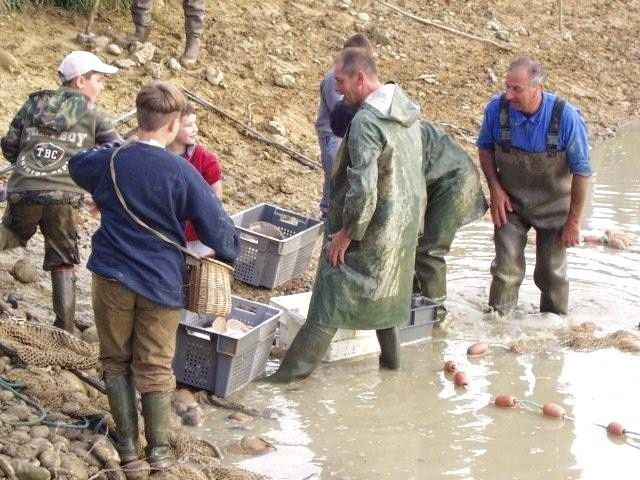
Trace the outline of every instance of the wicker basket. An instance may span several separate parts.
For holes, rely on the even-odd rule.
[[[117,184],[114,161],[118,152],[124,147],[117,147],[110,157],[110,173],[115,192],[122,206],[134,222],[185,254],[189,270],[188,296],[188,309],[199,314],[219,316],[227,316],[231,310],[231,280],[233,276],[233,268],[212,258],[196,256],[190,252],[184,247],[163,233],[149,226],[134,213],[129,208],[124,197]]]
[[[227,316],[230,312],[232,307],[231,296],[231,283],[233,276],[233,268],[212,258],[204,258],[197,259],[187,255],[187,262],[189,270],[188,299],[187,309],[200,314],[219,316]]]

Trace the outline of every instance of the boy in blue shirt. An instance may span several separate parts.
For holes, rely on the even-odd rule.
[[[175,384],[172,367],[176,333],[184,300],[185,260],[182,252],[136,223],[121,204],[114,187],[116,182],[129,210],[151,227],[184,246],[184,224],[188,219],[192,222],[202,243],[214,249],[219,260],[232,263],[238,252],[238,242],[233,223],[205,181],[192,165],[165,149],[174,139],[179,129],[181,113],[185,106],[185,99],[177,88],[165,82],[156,82],[142,88],[136,98],[139,141],[118,149],[99,149],[78,154],[69,163],[70,174],[77,184],[91,193],[101,215],[101,225],[92,238],[92,252],[87,266],[93,273],[92,296],[95,320],[100,342],[100,356],[111,411],[117,426],[118,439],[117,446],[125,471],[131,479],[145,463],[138,459],[136,445],[138,433],[135,387],[141,392],[148,460],[152,469],[167,469],[174,459],[168,440],[171,416],[171,399]]]

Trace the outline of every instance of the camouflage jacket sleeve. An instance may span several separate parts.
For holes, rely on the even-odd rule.
[[[95,141],[96,145],[120,143],[124,141],[118,132],[117,132],[113,123],[102,111],[98,111],[97,113],[95,137]]]
[[[24,127],[31,108],[31,104],[30,100],[27,100],[16,114],[9,127],[7,134],[0,140],[0,144],[4,157],[11,163],[15,163],[20,151],[20,145],[22,133]]]

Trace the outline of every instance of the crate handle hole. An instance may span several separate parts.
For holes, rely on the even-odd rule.
[[[236,304],[235,306],[234,304],[234,309],[240,310],[246,312],[255,314],[257,312],[257,308],[254,307],[250,305],[240,304]]]
[[[276,214],[281,222],[289,225],[296,226],[296,227],[302,223],[302,221],[296,217],[285,213],[281,213],[277,212]]]
[[[245,241],[256,245],[260,242],[259,241],[257,238],[246,235],[240,235],[240,238]]]
[[[209,332],[203,329],[193,330],[189,328],[189,327],[185,325],[185,329],[187,334],[191,336],[196,336],[201,338],[203,336],[207,336],[208,340],[211,341],[212,337],[212,336],[211,332]]]

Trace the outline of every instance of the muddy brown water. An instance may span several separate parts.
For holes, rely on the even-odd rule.
[[[493,255],[491,224],[480,221],[461,230],[450,256],[448,319],[429,342],[404,347],[400,372],[379,371],[376,357],[324,365],[307,381],[282,386],[254,383],[232,397],[246,404],[274,408],[281,413],[276,420],[257,420],[245,427],[231,426],[224,411],[212,412],[207,424],[195,432],[205,438],[234,440],[246,435],[260,435],[278,447],[276,452],[248,459],[227,455],[226,461],[276,479],[408,479],[446,478],[457,479],[636,479],[640,474],[640,442],[612,439],[600,425],[616,420],[631,430],[640,430],[640,355],[609,349],[581,353],[561,346],[555,334],[570,325],[592,320],[606,332],[622,329],[637,331],[640,309],[640,247],[621,252],[604,246],[581,246],[570,251],[571,311],[566,318],[536,313],[538,296],[532,277],[533,247],[527,247],[528,270],[521,292],[520,308],[513,319],[502,321],[483,315],[490,280],[489,265]],[[592,149],[596,172],[584,226],[586,231],[601,232],[609,228],[640,234],[640,123],[622,130],[618,137]],[[574,420],[554,420],[541,416],[535,408],[498,409],[490,404],[499,393],[508,393],[519,399],[541,403],[554,402],[563,406]],[[516,356],[497,347],[481,358],[466,358],[466,347],[472,342],[508,343],[519,337],[545,343],[542,351]],[[469,389],[457,389],[442,371],[443,361],[454,359],[470,378]]]

